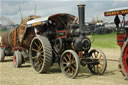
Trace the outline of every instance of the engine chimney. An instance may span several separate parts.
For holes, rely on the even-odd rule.
[[[82,4],[81,5],[77,5],[78,7],[78,11],[79,21],[80,33],[83,33],[81,34],[86,33],[85,30],[85,6],[87,5]]]

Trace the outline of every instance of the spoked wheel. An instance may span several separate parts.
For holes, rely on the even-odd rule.
[[[102,75],[105,71],[107,66],[107,62],[106,57],[102,51],[101,50],[97,50],[93,49],[94,50],[91,50],[89,54],[90,54],[90,62],[92,63],[88,64],[88,69],[92,72],[90,73]]]
[[[124,44],[124,46],[123,46],[120,60],[121,68],[123,73],[127,80],[128,80],[128,39]]]
[[[62,55],[60,61],[61,70],[64,74],[66,77],[71,78],[75,78],[77,75],[79,71],[80,64],[80,60],[77,54],[77,53],[72,50],[66,50]]]
[[[22,63],[23,59],[23,58],[20,51],[15,51],[14,54],[13,61],[14,67],[18,68],[21,67],[21,66],[23,62]]]
[[[4,49],[0,48],[0,62],[3,62],[5,57]]]
[[[36,37],[32,40],[30,47],[30,60],[32,64],[32,65],[35,70],[36,71],[40,73],[44,73],[48,71],[48,70],[51,66],[52,62],[52,49],[51,45],[49,41],[46,37],[40,36]]]

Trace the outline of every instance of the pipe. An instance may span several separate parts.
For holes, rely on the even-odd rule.
[[[82,4],[80,5],[76,5],[78,6],[78,10],[79,22],[80,29],[80,33],[84,33],[84,27],[83,27],[85,24],[85,6],[87,5]]]

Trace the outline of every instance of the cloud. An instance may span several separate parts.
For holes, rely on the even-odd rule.
[[[14,21],[16,23],[20,23],[21,19],[19,8],[19,4],[22,12],[23,17],[26,17],[30,15],[34,15],[35,3],[36,5],[36,14],[42,16],[42,17],[49,16],[53,14],[60,13],[68,13],[72,14],[76,16],[78,15],[77,6],[79,4],[86,4],[85,13],[85,20],[87,21],[91,21],[92,19],[93,18],[97,16],[98,17],[100,18],[98,19],[104,19],[104,11],[106,11],[110,9],[123,7],[126,6],[127,6],[128,0],[110,0],[112,1],[108,0],[60,0],[62,1],[58,0],[2,0],[1,3],[0,7],[1,6],[0,10],[1,10],[0,16],[3,16],[8,17]],[[110,18],[105,19],[108,20],[106,19],[111,20]]]

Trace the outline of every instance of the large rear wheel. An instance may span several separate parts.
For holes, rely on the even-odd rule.
[[[35,70],[36,71],[39,73],[43,73],[47,72],[50,67],[51,67],[52,61],[52,49],[51,45],[49,41],[46,37],[42,36],[37,36],[39,37],[35,37],[32,41],[30,47],[30,61],[32,65],[32,66]]]
[[[66,50],[62,55],[60,61],[61,70],[64,74],[66,77],[71,78],[75,78],[77,75],[79,71],[80,65],[80,60],[76,52],[72,50]]]
[[[124,44],[122,48],[122,51],[120,61],[122,71],[127,80],[128,80],[128,38],[127,40]]]

